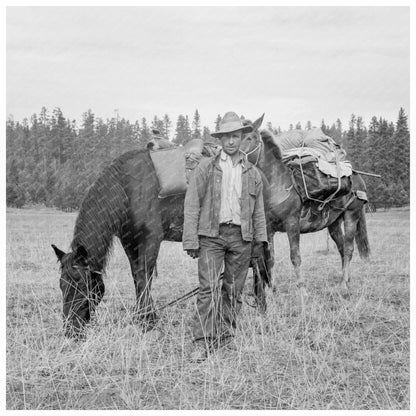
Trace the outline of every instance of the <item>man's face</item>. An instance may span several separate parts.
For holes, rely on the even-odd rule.
[[[223,151],[230,156],[232,156],[236,154],[239,150],[241,144],[242,138],[242,130],[232,132],[223,134],[221,137],[221,142]]]

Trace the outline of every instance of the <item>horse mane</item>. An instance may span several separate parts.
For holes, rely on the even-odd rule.
[[[282,153],[280,148],[276,143],[273,133],[268,130],[261,130],[260,134],[262,139],[265,146],[265,150],[268,152],[272,152],[273,155],[276,159],[281,160],[282,158]]]
[[[119,233],[123,224],[127,218],[127,214],[129,201],[124,188],[124,174],[123,167],[128,160],[139,157],[148,153],[147,149],[137,149],[125,153],[120,156],[104,169],[88,190],[86,195],[83,200],[76,221],[71,249],[75,251],[80,247],[84,247],[88,254],[88,263],[95,270],[101,270],[105,267],[107,258],[112,245],[113,236]]]

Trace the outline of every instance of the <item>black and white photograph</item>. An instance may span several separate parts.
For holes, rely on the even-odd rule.
[[[220,410],[411,410],[410,325],[411,145],[411,52],[414,10],[410,3],[387,4],[380,2],[346,5],[247,2],[179,4],[139,2],[32,5],[10,1],[2,7],[5,38],[4,190],[5,202],[4,294],[5,410]]]

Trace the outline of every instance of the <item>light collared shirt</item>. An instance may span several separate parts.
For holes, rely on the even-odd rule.
[[[244,155],[240,153],[240,158],[234,166],[231,157],[221,150],[219,164],[222,170],[221,199],[221,203],[219,219],[219,223],[226,223],[231,222],[237,225],[241,225],[241,202],[242,180],[242,169],[244,162]]]

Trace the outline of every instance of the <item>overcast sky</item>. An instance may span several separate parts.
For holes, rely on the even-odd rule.
[[[366,124],[374,114],[395,122],[401,105],[409,114],[409,9],[405,7],[187,7],[8,7],[7,12],[7,114],[19,120],[38,112],[43,105],[50,111],[59,106],[65,117],[79,121],[83,112],[89,109],[103,119],[114,117],[116,108],[121,116],[133,122],[145,116],[148,120],[169,113],[175,124],[178,114],[187,114],[192,118],[195,108],[199,110],[203,123],[212,129],[216,115],[231,110],[253,119],[266,112],[265,120],[284,129],[300,120],[303,125],[309,120],[318,127],[324,118],[328,125],[340,117],[346,127],[351,114],[362,115]]]

